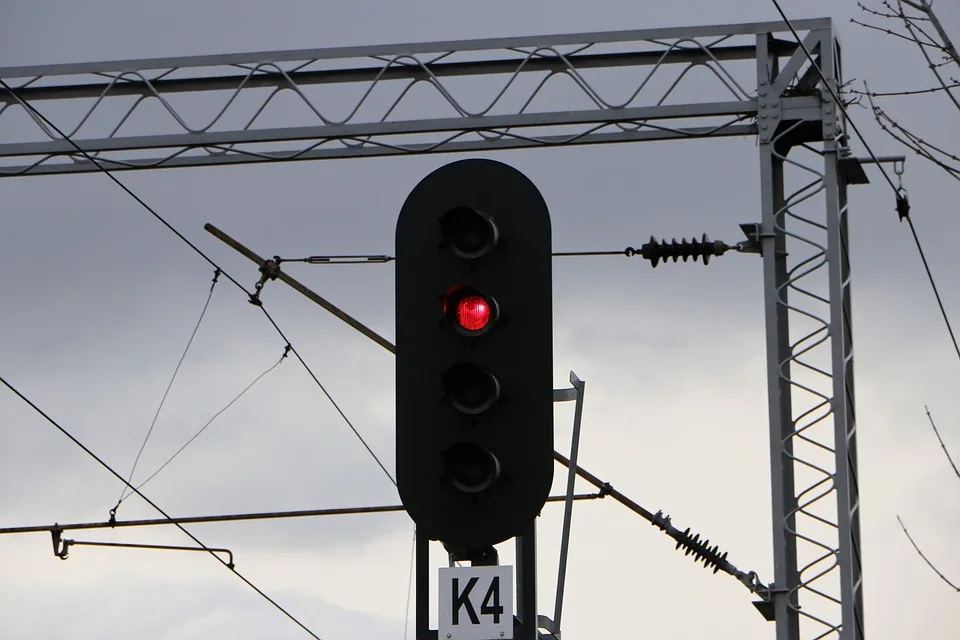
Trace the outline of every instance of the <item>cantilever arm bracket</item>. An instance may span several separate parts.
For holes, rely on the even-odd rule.
[[[225,548],[205,547],[194,547],[175,545],[168,545],[124,543],[70,540],[62,538],[63,529],[56,524],[51,530],[54,554],[62,560],[67,560],[70,546],[90,546],[137,549],[184,551],[205,552],[217,554],[223,554],[227,556],[226,565],[230,570],[234,568],[233,554],[231,550]]]

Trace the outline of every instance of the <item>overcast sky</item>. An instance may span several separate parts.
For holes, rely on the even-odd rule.
[[[772,581],[769,468],[761,262],[755,256],[729,255],[710,263],[651,267],[636,257],[555,260],[555,384],[565,388],[570,369],[587,382],[580,463],[652,511],[662,510],[721,546],[735,565]],[[208,293],[212,269],[103,175],[0,179],[0,373],[122,474],[129,469]],[[960,455],[959,367],[907,228],[897,222],[892,194],[874,169],[871,184],[850,191],[866,625],[871,639],[956,638],[960,633],[956,595],[915,554],[896,522],[899,513],[927,554],[947,575],[960,580],[955,541],[960,525],[960,489],[922,410],[928,404],[949,447]],[[0,5],[0,66],[776,20],[769,0],[690,0],[672,3],[598,2],[248,2],[8,0]],[[54,557],[47,534],[0,536],[0,637],[27,640],[66,636],[75,639],[304,638],[305,634],[219,564],[201,554],[80,547],[65,562]],[[247,287],[254,285],[257,268],[202,231],[210,221],[264,255],[392,253],[395,218],[407,193],[423,176],[456,156],[415,157],[125,173],[122,180]],[[396,491],[296,359],[287,359],[219,419],[143,491],[170,514],[187,515],[397,503]],[[700,236],[740,241],[739,223],[760,220],[758,157],[755,139],[733,139],[601,146],[493,154],[530,175],[551,207],[556,251],[620,249],[657,237]],[[656,529],[609,499],[576,506],[562,631],[566,638],[770,638],[775,630],[751,606],[752,597],[734,578],[699,568]],[[402,513],[304,520],[190,526],[207,545],[232,549],[238,569],[326,640],[403,638],[413,523]],[[283,352],[284,343],[237,289],[222,279],[140,462],[137,478],[144,479]],[[0,527],[105,520],[122,485],[12,394],[0,391]],[[393,356],[279,283],[269,283],[263,297],[280,326],[387,467],[393,470]],[[867,79],[876,90],[925,88],[932,81],[915,46],[849,23],[854,1],[784,2],[792,18],[833,16],[841,35],[846,78]],[[911,157],[904,176],[918,230],[952,318],[960,324],[957,184],[938,169]],[[290,266],[289,272],[387,337],[393,339],[393,266]],[[950,150],[960,149],[960,117],[941,95],[889,102],[892,113]],[[547,505],[540,521],[540,613],[552,614],[561,508]],[[190,544],[175,528],[71,532],[76,540]],[[852,112],[878,155],[903,152],[859,109]],[[943,0],[937,6],[946,27],[960,41],[960,6]],[[568,450],[572,406],[556,410],[558,449]],[[136,496],[121,505],[119,519],[158,516]],[[69,110],[44,102],[52,118],[70,123]],[[0,117],[1,142],[21,135]],[[554,112],[574,108],[562,101],[540,107]]]

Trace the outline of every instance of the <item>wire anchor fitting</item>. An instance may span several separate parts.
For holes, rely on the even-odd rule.
[[[909,218],[910,212],[910,205],[906,188],[903,185],[903,181],[902,177],[905,169],[905,162],[894,162],[894,171],[897,176],[897,188],[895,193],[896,203],[895,207],[900,222]]]
[[[259,280],[254,286],[255,292],[249,295],[249,302],[257,306],[262,306],[262,302],[260,296],[263,287],[268,280],[275,280],[280,274],[280,263],[282,260],[279,256],[275,256],[271,259],[264,260],[259,269],[261,276]]]

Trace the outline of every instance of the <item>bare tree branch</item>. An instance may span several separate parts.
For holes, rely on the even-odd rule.
[[[863,11],[876,17],[888,19],[901,19],[902,10],[899,11],[891,6],[887,1],[882,4],[887,7],[892,13],[886,13],[869,7],[858,1],[858,7]]]
[[[921,551],[905,527],[899,515],[897,515],[897,519],[906,536],[914,548],[920,556],[927,564],[939,577],[956,591],[960,593],[960,587],[958,587],[953,583],[941,572],[937,568]]]
[[[878,125],[889,135],[902,145],[940,167],[955,179],[960,180],[960,158],[929,142],[904,127],[877,105],[876,98],[935,93],[944,93],[960,112],[960,102],[953,91],[960,89],[960,82],[951,76],[948,81],[942,69],[952,63],[960,69],[960,55],[935,13],[932,0],[884,0],[880,3],[887,11],[870,8],[858,1],[859,8],[871,16],[885,20],[894,20],[901,24],[905,33],[852,19],[855,24],[912,42],[917,46],[939,85],[928,89],[887,92],[871,92],[865,81],[863,93],[853,89],[852,93],[867,97],[870,108]],[[960,593],[960,588],[946,577],[923,553],[908,531],[898,514],[897,519],[905,535],[917,553],[938,576],[956,592]],[[925,406],[925,411],[931,426],[956,476],[960,480],[960,470],[954,462],[936,426],[929,409]],[[931,54],[931,49],[944,55],[942,60],[934,60],[940,57],[938,53]]]
[[[960,83],[952,79],[952,84],[945,88],[940,86],[923,89],[885,92],[872,92],[868,93],[851,88],[850,92],[859,95],[868,95],[874,97],[892,97],[907,96],[931,93],[936,93],[955,88],[960,88]]]
[[[932,1],[928,0],[924,0],[922,10],[927,16],[937,32],[943,43],[945,51],[956,64],[960,68],[960,54],[953,43],[933,9]],[[916,6],[915,3],[905,0],[900,0],[903,2],[908,2],[910,6]]]
[[[901,125],[876,104],[865,81],[865,90],[862,94],[867,96],[874,118],[883,131],[915,153],[921,156],[945,170],[952,177],[960,181],[960,169],[949,164],[950,159],[960,165],[960,157],[949,153],[924,140]],[[943,158],[935,156],[939,153]]]
[[[923,36],[924,40],[915,37],[911,38],[916,44],[936,49],[946,54],[947,52],[945,46],[928,33],[927,31],[917,24],[915,17],[904,18],[904,20],[910,23],[912,29]]]
[[[922,155],[939,165],[956,178],[960,178],[960,170],[947,164],[945,159],[939,158],[933,154],[940,154],[950,160],[960,163],[960,157],[950,153],[926,141],[903,127],[894,121],[890,121],[891,125],[895,128],[911,143],[911,147],[917,150]],[[887,118],[886,114],[882,114]]]
[[[858,1],[858,7],[866,14],[886,20],[893,20],[904,25],[910,35],[904,35],[893,30],[853,19],[851,21],[866,28],[877,30],[892,36],[914,42],[917,46],[935,49],[945,54],[949,62],[953,62],[960,66],[960,55],[933,9],[933,3],[926,0],[919,2],[912,0],[896,0],[896,7],[888,0],[881,3],[889,11],[878,11]],[[929,23],[936,32],[936,37],[928,31],[921,23]],[[905,6],[913,9],[918,13],[907,13]]]
[[[877,18],[894,20],[901,24],[904,33],[854,20],[856,24],[913,42],[918,48],[937,82],[937,86],[928,89],[893,92],[870,92],[865,82],[865,92],[851,91],[861,97],[866,95],[875,119],[884,131],[898,142],[917,154],[940,167],[955,179],[960,180],[960,158],[929,142],[901,125],[877,105],[874,98],[913,95],[927,93],[944,93],[960,113],[960,99],[954,91],[960,91],[960,83],[954,77],[946,78],[942,68],[954,62],[960,69],[960,55],[937,17],[931,0],[883,0],[881,4],[886,10],[877,10],[858,2],[858,6],[866,13]],[[943,54],[943,60],[936,60],[937,54],[931,55],[931,48]],[[930,23],[935,34],[928,31],[924,23]]]
[[[918,27],[905,17],[903,20],[905,28],[916,41],[921,52],[938,81],[940,85],[946,89],[946,94],[957,109],[960,111],[960,101],[954,96],[952,91],[947,88],[949,83],[944,78],[939,70],[939,66],[935,64],[931,58],[927,49],[920,45],[920,41],[916,34]],[[944,41],[942,50],[952,58],[960,68],[960,58],[946,34],[942,29],[938,29]],[[931,20],[936,20],[931,6],[926,11]],[[900,3],[904,0],[898,0]]]
[[[959,480],[960,478],[960,472],[949,453],[932,418],[931,414],[928,408],[925,406],[926,415],[946,456]]]
[[[924,12],[931,7],[932,3],[926,0],[922,0],[919,3],[912,0],[901,0],[902,4],[905,4],[919,11]]]
[[[960,182],[960,170],[935,157],[931,152],[911,141],[907,132],[897,125],[899,129],[903,132],[902,135],[881,124],[885,131],[893,138],[917,154],[943,169],[952,177]]]
[[[851,22],[860,26],[871,29],[911,42],[915,42],[916,41],[912,38],[896,32],[891,29],[880,27],[851,18]],[[920,43],[924,46],[928,46],[940,49],[940,45],[925,43]]]

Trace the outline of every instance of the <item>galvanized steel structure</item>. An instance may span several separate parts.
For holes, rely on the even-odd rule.
[[[783,23],[747,24],[107,62],[0,69],[0,75],[19,95],[57,123],[79,147],[110,171],[522,148],[756,135],[759,149],[761,219],[755,239],[762,247],[765,298],[774,564],[773,582],[757,592],[775,615],[777,639],[864,638],[847,221],[847,185],[865,179],[857,161],[849,155],[843,112],[830,94],[842,95],[841,50],[829,18],[794,22],[808,52],[799,46]],[[9,93],[0,89],[0,177],[94,172],[98,168]],[[274,108],[284,113],[283,128],[261,126]]]

